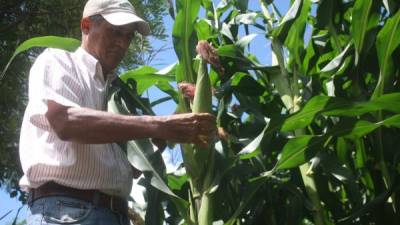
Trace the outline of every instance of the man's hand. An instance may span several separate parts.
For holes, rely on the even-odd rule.
[[[162,124],[159,130],[159,138],[169,140],[174,142],[183,143],[192,143],[200,146],[206,148],[209,144],[216,136],[217,130],[216,125],[215,118],[212,114],[206,113],[187,113],[183,114],[178,114],[167,116],[162,117]]]

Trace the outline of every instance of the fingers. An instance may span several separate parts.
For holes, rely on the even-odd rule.
[[[202,147],[208,147],[211,142],[215,139],[217,132],[216,124],[216,120],[215,116],[209,113],[188,113],[184,114],[180,114],[174,115],[168,117],[167,127],[160,132],[165,135],[162,139],[167,139],[175,142],[182,143],[189,143],[198,145]]]
[[[213,141],[215,137],[215,135],[207,135],[209,136],[203,135],[198,135],[197,138],[197,140],[195,140],[195,144],[204,149],[207,149]]]
[[[200,119],[196,125],[197,127],[196,134],[194,138],[194,143],[202,148],[208,148],[210,144],[214,141],[217,133],[217,129],[216,125],[215,118],[213,115],[209,114],[205,113],[207,114],[201,114],[202,119]]]

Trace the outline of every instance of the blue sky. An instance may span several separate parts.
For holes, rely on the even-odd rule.
[[[271,53],[268,40],[266,40],[260,30],[252,29],[251,28],[250,33],[260,33],[253,41],[250,47],[250,52],[258,57],[261,63],[266,64],[271,64]],[[173,48],[171,36],[164,43],[156,40],[151,40],[151,43],[157,48],[158,48],[166,44],[169,50],[161,52],[152,63],[155,68],[160,69],[165,67],[177,61]],[[4,190],[0,189],[0,217],[10,210],[14,211],[4,219],[0,221],[0,225],[10,224],[16,214],[16,212],[21,205],[16,198],[11,199],[8,194]],[[155,112],[159,115],[167,115],[173,113],[175,109],[175,105],[169,102],[158,105],[155,109]],[[154,88],[151,88],[148,93],[151,100],[158,99],[166,95]],[[281,12],[286,12],[289,6],[290,0],[280,0],[275,2]],[[165,27],[166,25],[167,34],[171,35],[171,33],[173,22],[168,14],[164,19]],[[259,10],[259,1],[255,0],[249,0],[249,10]],[[179,158],[179,152],[175,150],[171,150],[165,154],[171,154],[166,158]],[[25,218],[26,212],[26,205],[20,213],[20,219]],[[216,5],[221,1],[214,1]],[[199,16],[203,18],[203,15]]]

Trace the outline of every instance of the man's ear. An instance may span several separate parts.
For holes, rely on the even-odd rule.
[[[90,25],[90,19],[87,17],[83,18],[82,17],[81,24],[81,29],[82,33],[87,34],[89,33]]]

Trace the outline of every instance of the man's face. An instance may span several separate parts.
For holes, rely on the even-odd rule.
[[[87,51],[91,54],[97,59],[98,59],[105,73],[109,72],[116,68],[121,61],[125,54],[135,33],[135,29],[133,24],[129,24],[120,26],[114,26],[109,23],[104,19],[95,22],[89,21],[90,25],[87,38]]]

